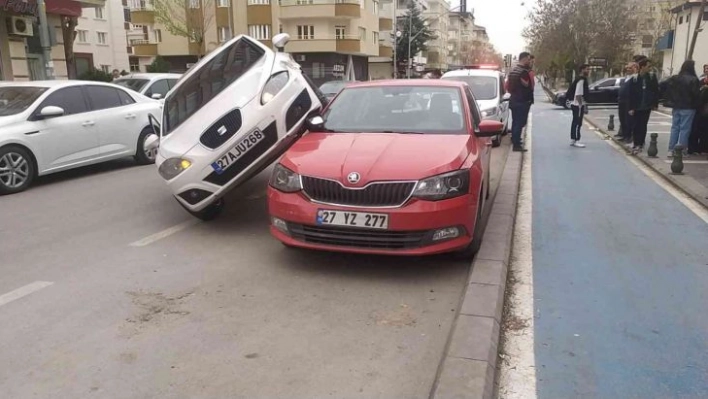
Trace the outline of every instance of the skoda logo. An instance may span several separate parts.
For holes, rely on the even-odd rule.
[[[354,184],[358,183],[360,179],[360,177],[359,173],[355,172],[351,172],[347,177],[347,179],[349,183]]]

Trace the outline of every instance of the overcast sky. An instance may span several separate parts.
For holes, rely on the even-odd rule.
[[[503,54],[509,53],[518,55],[524,48],[525,42],[521,35],[522,30],[526,26],[527,16],[536,0],[467,0],[467,10],[470,11],[474,10],[475,19],[475,23],[486,27],[488,35],[495,48]],[[452,9],[460,4],[460,0],[449,0]]]

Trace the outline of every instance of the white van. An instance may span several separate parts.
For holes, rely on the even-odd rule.
[[[504,79],[503,75],[499,70],[492,66],[478,65],[480,66],[470,66],[465,69],[450,71],[445,73],[440,79],[444,79],[462,81],[469,85],[476,99],[483,118],[496,120],[502,122],[504,125],[503,133],[493,138],[493,146],[499,146],[501,141],[501,135],[506,134],[509,129],[509,101],[510,95],[504,91]]]

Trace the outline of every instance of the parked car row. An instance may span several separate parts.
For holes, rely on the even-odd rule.
[[[284,49],[290,36],[279,33],[271,42],[282,51],[276,52],[247,36],[238,36],[203,58],[175,83],[166,76],[137,84],[138,76],[126,77],[123,85],[79,81],[0,84],[0,194],[24,191],[35,176],[130,155],[143,164],[155,162],[157,170],[180,205],[199,219],[212,220],[223,211],[225,195],[275,162],[267,193],[272,235],[288,247],[380,254],[417,255],[451,252],[467,257],[475,253],[481,243],[481,214],[490,190],[489,170],[492,141],[505,129],[506,117],[498,116],[504,104],[499,77],[493,74],[493,88],[486,88],[487,81],[472,81],[473,87],[461,79],[357,82],[344,85],[329,100]],[[169,88],[164,98],[153,88],[162,78]],[[154,100],[139,93],[154,94]]]
[[[602,79],[589,85],[589,92],[584,95],[585,101],[589,104],[618,104],[619,88],[626,78],[622,77],[614,77]],[[566,99],[566,91],[560,91],[555,93],[554,104],[561,106],[567,109],[571,108],[572,99]]]

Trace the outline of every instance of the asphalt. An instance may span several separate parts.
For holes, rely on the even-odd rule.
[[[708,318],[705,312],[708,301],[708,224],[644,173],[623,153],[618,151],[585,126],[581,135],[588,148],[580,149],[569,146],[571,113],[550,104],[537,102],[533,110],[533,136],[532,193],[534,345],[538,398],[705,398],[708,391]]]
[[[265,190],[269,169],[229,195],[225,215],[211,223],[195,223],[171,197],[153,166],[138,167],[126,160],[46,177],[28,192],[0,198],[0,382],[2,398],[251,398],[423,398],[429,395],[467,280],[470,263],[451,260],[447,257],[419,258],[372,257],[289,250],[268,235]],[[508,149],[508,137],[503,147],[494,150],[492,174],[493,188],[499,181]],[[11,292],[28,294],[15,300],[6,295]]]

